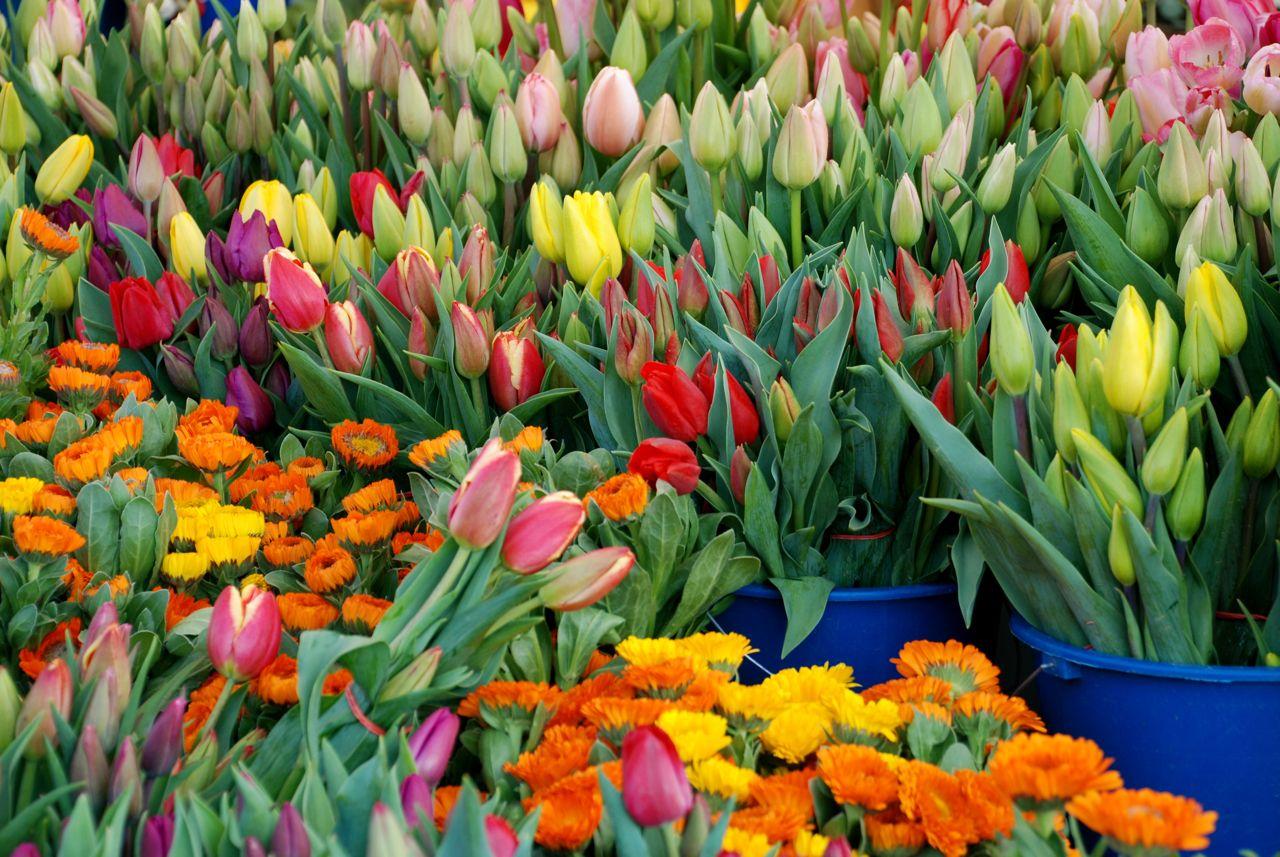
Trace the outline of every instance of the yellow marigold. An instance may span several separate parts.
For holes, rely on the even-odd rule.
[[[33,511],[34,502],[37,494],[46,484],[39,479],[31,477],[12,477],[0,481],[0,509],[11,515],[24,515]]]
[[[704,669],[707,665],[705,658],[684,646],[682,641],[665,638],[643,638],[632,636],[620,641],[616,647],[617,655],[631,665],[639,667],[649,667],[672,661],[687,661],[694,669]]]
[[[992,692],[999,692],[999,669],[976,647],[951,640],[944,643],[929,641],[916,641],[907,643],[893,662],[902,676],[907,677],[930,675],[948,682],[957,696],[977,690]]]
[[[1042,718],[1028,707],[1025,701],[1019,697],[1013,697],[998,693],[977,691],[966,694],[955,701],[953,713],[957,719],[964,718],[975,720],[981,717],[989,717],[1008,725],[1011,730],[1018,731],[1045,732],[1046,728]]]
[[[264,574],[254,572],[245,576],[238,582],[241,589],[252,587],[265,591],[270,591],[271,588]]]
[[[416,466],[423,469],[429,468],[434,462],[448,454],[450,448],[455,444],[463,445],[464,441],[460,432],[456,430],[450,430],[436,437],[420,441],[409,452],[410,461]]]
[[[292,566],[306,561],[314,553],[314,544],[310,539],[300,536],[286,536],[264,543],[262,549],[264,557],[273,567],[282,568]]]
[[[334,533],[344,543],[358,549],[376,547],[389,542],[394,532],[397,522],[397,513],[386,510],[357,513],[331,519],[330,524]]]
[[[392,428],[369,419],[359,423],[347,419],[331,429],[331,440],[335,451],[344,462],[363,470],[376,470],[389,464],[400,450],[398,440]]]
[[[287,465],[286,472],[301,476],[310,481],[325,472],[326,468],[324,463],[320,458],[305,456],[293,460]]]
[[[695,789],[727,799],[735,799],[740,806],[747,800],[751,784],[760,777],[751,769],[740,767],[732,761],[721,756],[714,755],[692,762],[688,768],[688,776],[691,784]]]
[[[732,672],[737,670],[749,654],[759,651],[751,646],[749,639],[742,634],[730,633],[703,632],[675,641],[684,649],[714,667],[727,668]]]
[[[730,826],[726,831],[721,846],[721,853],[729,853],[739,855],[739,857],[766,857],[772,849],[772,845],[767,837],[762,834]]]
[[[1091,791],[1113,791],[1124,786],[1120,775],[1111,768],[1112,761],[1094,741],[1059,734],[1051,735],[1022,733],[999,743],[989,761],[988,769],[1001,789],[1012,798],[1027,798],[1035,802],[1061,802]]]
[[[729,746],[731,740],[727,733],[727,721],[718,715],[706,712],[695,712],[673,709],[661,714],[656,723],[672,740],[682,761],[688,763],[710,757]]]
[[[716,707],[729,718],[737,728],[746,728],[748,724],[755,724],[757,728],[761,728],[780,713],[787,705],[769,688],[762,685],[746,685],[730,683],[718,688]]]
[[[339,610],[319,595],[311,593],[286,593],[276,598],[284,626],[289,630],[296,633],[309,630],[316,630],[326,627],[339,617]]]
[[[349,626],[361,626],[369,630],[376,628],[384,615],[392,605],[391,601],[364,594],[354,594],[346,598],[343,603],[341,613],[343,622]]]
[[[178,582],[189,583],[199,580],[209,572],[210,562],[206,556],[192,552],[170,552],[163,558],[161,569],[163,574],[168,578]]]
[[[847,742],[856,741],[859,733],[892,741],[896,739],[898,729],[903,722],[897,705],[887,700],[866,701],[858,694],[850,690],[827,701],[826,706],[831,716],[833,726],[841,740]]]
[[[626,733],[637,727],[653,725],[661,715],[674,709],[674,703],[668,700],[643,698],[639,699],[603,696],[586,701],[581,706],[581,716],[598,730],[601,736],[616,746],[620,746]]]
[[[205,434],[184,434],[180,432],[178,436],[178,446],[179,454],[194,467],[208,474],[233,470],[250,458],[262,458],[262,452],[245,438],[228,432],[216,432]]]
[[[1172,852],[1196,851],[1209,847],[1209,837],[1216,827],[1218,813],[1204,810],[1199,803],[1191,799],[1148,789],[1087,793],[1073,799],[1067,806],[1067,811],[1085,826],[1118,845],[1130,848],[1165,849]]]
[[[264,531],[265,522],[262,513],[241,507],[219,505],[212,510],[208,520],[208,535],[216,537],[242,537],[247,536],[260,537]]]
[[[43,214],[33,208],[23,207],[18,212],[19,229],[23,238],[31,248],[53,259],[65,259],[78,251],[80,245],[77,237],[60,227]]]
[[[784,669],[767,678],[762,684],[786,702],[823,703],[839,697],[854,685],[852,668],[844,664],[828,665]]]
[[[643,513],[647,505],[649,493],[649,487],[643,477],[630,473],[624,473],[613,476],[597,488],[589,492],[584,499],[584,503],[589,507],[593,502],[605,517],[615,521],[621,521]]]
[[[393,509],[400,505],[395,485],[391,479],[383,479],[371,483],[349,494],[341,500],[343,508],[349,514],[367,513],[380,510]]]
[[[477,689],[466,696],[458,706],[457,713],[464,717],[477,717],[486,709],[501,712],[523,711],[531,712],[540,704],[553,712],[561,693],[558,688],[544,683],[520,681],[494,681]]]
[[[51,350],[53,356],[60,363],[103,374],[111,374],[119,363],[120,349],[116,343],[83,342],[79,340],[69,339],[60,343]]]
[[[790,704],[774,718],[761,735],[762,742],[766,750],[778,758],[798,765],[826,742],[830,726],[830,716],[825,706],[816,702],[800,702]]]
[[[77,488],[105,476],[113,460],[113,451],[96,436],[89,436],[70,444],[54,456],[53,464],[55,473],[66,484]]]
[[[239,566],[251,560],[257,552],[260,545],[260,538],[253,536],[210,536],[195,541],[196,553],[206,558],[212,566]]]
[[[194,542],[205,537],[209,534],[211,519],[219,507],[216,501],[206,501],[199,505],[191,504],[179,508],[171,539],[175,542]]]
[[[251,691],[266,703],[277,705],[291,705],[299,702],[297,660],[285,654],[279,654],[254,680],[251,685]]]
[[[557,725],[547,729],[535,750],[522,753],[515,763],[506,763],[504,770],[526,783],[534,791],[546,788],[565,777],[583,770],[588,766],[590,754],[595,742],[595,731],[589,727]]]
[[[536,454],[540,452],[544,443],[544,430],[538,426],[529,426],[522,429],[511,440],[504,442],[503,447],[507,450],[518,453],[528,451]]]
[[[15,518],[13,522],[13,534],[16,548],[20,553],[48,557],[64,556],[75,552],[85,545],[85,538],[76,530],[64,521],[52,517],[23,515]]]
[[[309,588],[315,593],[326,594],[342,587],[354,579],[357,571],[354,560],[349,552],[340,548],[327,548],[313,552],[306,562],[304,578]]]
[[[824,857],[826,850],[832,842],[828,837],[808,831],[799,831],[791,843],[795,857]]]
[[[898,796],[898,776],[880,753],[869,747],[853,744],[824,746],[817,751],[817,773],[838,802],[872,811],[882,810],[896,801]]]

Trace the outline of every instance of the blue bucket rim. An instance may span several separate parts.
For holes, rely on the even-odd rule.
[[[953,583],[923,583],[888,587],[835,587],[828,597],[828,602],[858,602],[903,600],[933,597],[956,594],[957,586]],[[774,587],[761,583],[750,583],[730,594],[770,600],[781,600],[782,596]]]
[[[1011,631],[1020,641],[1041,653],[1093,669],[1153,677],[1210,683],[1243,682],[1280,685],[1280,668],[1269,667],[1172,664],[1090,651],[1059,640],[1035,628],[1021,616],[1014,614],[1011,620]]]

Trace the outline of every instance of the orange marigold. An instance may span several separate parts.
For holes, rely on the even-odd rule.
[[[80,246],[78,237],[63,229],[37,210],[29,207],[24,207],[19,210],[18,220],[19,228],[23,238],[32,249],[54,259],[64,259],[76,253]]]
[[[719,698],[721,688],[729,683],[731,678],[728,674],[722,671],[712,669],[703,671],[697,674],[695,678],[678,701],[678,706],[683,709],[693,711],[709,711],[714,708]]]
[[[313,494],[304,477],[297,474],[278,473],[251,483],[252,491],[249,497],[251,507],[271,518],[288,521],[300,518],[313,508],[314,504]]]
[[[456,710],[460,716],[473,718],[479,716],[485,708],[498,711],[519,711],[531,712],[540,704],[553,713],[561,693],[557,687],[548,684],[523,681],[494,681],[473,691],[464,698]]]
[[[194,748],[195,743],[213,710],[213,708],[225,685],[226,679],[218,674],[214,674],[199,688],[191,693],[183,724],[185,749],[189,752]]]
[[[267,703],[277,705],[290,705],[299,702],[297,660],[285,654],[279,654],[253,681],[250,686],[251,692]]]
[[[822,747],[817,754],[817,773],[840,803],[875,811],[884,809],[898,799],[898,777],[878,750],[863,745],[845,744]]]
[[[1168,849],[1172,851],[1195,851],[1209,847],[1209,837],[1216,827],[1218,813],[1204,810],[1200,804],[1192,799],[1147,789],[1134,790],[1123,789],[1106,793],[1094,792],[1076,797],[1067,804],[1067,811],[1086,827],[1118,844],[1131,847]]]
[[[105,446],[110,450],[113,457],[118,457],[137,448],[141,443],[144,425],[141,418],[136,416],[127,416],[106,424],[94,435]]]
[[[591,701],[602,698],[630,698],[631,691],[619,675],[612,673],[602,673],[580,681],[562,695],[555,714],[551,722],[555,725],[575,725],[584,721],[583,708]]]
[[[924,846],[926,842],[925,832],[920,824],[905,817],[897,808],[883,812],[866,815],[865,825],[872,849],[878,854],[895,853],[913,854]]]
[[[595,741],[595,731],[589,727],[559,725],[548,728],[538,746],[533,751],[522,753],[515,763],[506,763],[504,770],[526,783],[534,791],[547,788],[560,779],[583,770],[588,765],[590,753]]]
[[[194,467],[208,474],[233,470],[250,458],[260,459],[263,453],[244,437],[226,432],[215,432],[203,434],[186,434],[178,432],[178,448],[180,455]]]
[[[375,629],[392,605],[390,601],[361,593],[349,596],[344,600],[341,613],[343,622],[349,626],[362,626],[370,630]]]
[[[330,522],[333,531],[342,542],[357,548],[369,548],[378,546],[389,542],[394,532],[397,522],[397,513],[386,510],[349,514],[345,516],[332,518]]]
[[[53,484],[46,484],[34,495],[32,509],[37,513],[65,519],[69,519],[75,515],[76,509],[76,500],[74,495],[69,491],[61,486]]]
[[[304,578],[309,588],[314,592],[323,594],[331,592],[344,586],[355,578],[357,570],[354,560],[349,552],[341,548],[326,548],[313,552],[306,562]]]
[[[183,620],[198,610],[210,607],[209,601],[202,599],[198,599],[180,591],[170,589],[166,606],[165,615],[166,630],[170,631]]]
[[[438,786],[434,791],[433,798],[433,819],[437,829],[443,831],[447,821],[460,795],[462,786]],[[481,794],[481,800],[485,799]]]
[[[898,657],[892,660],[903,677],[929,675],[949,682],[956,696],[978,690],[992,692],[999,692],[999,669],[976,647],[953,640],[942,643],[922,640],[907,643],[902,649]]]
[[[510,440],[503,443],[503,448],[518,454],[523,451],[529,451],[536,454],[541,451],[545,438],[543,429],[538,426],[529,426],[523,428]]]
[[[122,403],[131,395],[139,402],[149,399],[153,391],[152,381],[142,373],[134,371],[128,372],[115,372],[110,377],[111,383],[109,392],[112,399],[117,402]]]
[[[296,633],[308,630],[316,630],[326,627],[339,617],[339,610],[321,596],[313,593],[295,593],[280,594],[277,601],[283,624],[289,630]]]
[[[989,761],[988,769],[1004,792],[1013,798],[1027,798],[1039,802],[1065,801],[1089,791],[1111,791],[1121,788],[1123,783],[1119,774],[1111,768],[1112,761],[1094,741],[1058,734],[1052,735],[1023,733],[999,743]]]
[[[425,533],[415,533],[399,532],[394,535],[392,541],[392,549],[393,555],[397,555],[411,544],[419,544],[433,552],[439,549],[445,539],[444,534],[433,528]]]
[[[947,857],[961,857],[967,853],[970,846],[1011,832],[1014,820],[1012,804],[996,785],[990,775],[964,770],[949,774],[930,764],[913,760],[900,769],[900,801],[904,814],[921,823],[928,843]]]
[[[985,715],[1007,724],[1015,731],[1045,732],[1046,728],[1042,719],[1030,709],[1022,698],[1009,696],[999,693],[977,691],[960,697],[954,704],[953,711],[956,717],[973,719]]]
[[[400,505],[395,485],[391,479],[383,479],[371,483],[349,494],[342,499],[342,506],[347,513],[365,513],[387,509],[394,509]]]
[[[73,557],[66,558],[65,572],[60,579],[62,583],[68,587],[68,601],[79,602],[82,598],[85,590],[94,577]]]
[[[318,458],[312,457],[301,457],[294,460],[287,465],[286,471],[301,476],[309,481],[323,473],[326,469],[323,461]]]
[[[67,621],[59,622],[51,631],[44,635],[35,647],[22,649],[19,654],[19,667],[28,677],[35,679],[43,670],[54,654],[67,648],[68,637],[72,650],[79,645],[82,627],[81,619],[75,618]]]
[[[199,402],[196,408],[179,419],[178,432],[188,434],[212,434],[229,433],[233,431],[238,415],[238,408],[216,400],[204,399]]]
[[[426,470],[433,462],[446,455],[452,445],[464,443],[461,433],[456,430],[449,430],[439,436],[421,441],[413,446],[409,453],[409,460],[416,466]]]
[[[331,429],[331,440],[335,451],[345,463],[363,470],[376,470],[389,464],[400,450],[398,440],[393,428],[368,419],[358,423],[347,419]]]
[[[322,684],[322,694],[328,696],[335,696],[343,693],[346,689],[354,680],[354,675],[348,670],[344,669],[340,669],[332,673],[328,674]]]
[[[736,811],[732,814],[731,823],[733,827],[748,832],[762,835],[772,843],[788,841],[801,832],[810,829],[812,818],[811,810],[789,803],[760,805]]]
[[[649,488],[643,477],[630,473],[623,473],[614,476],[586,495],[583,503],[589,506],[593,502],[608,519],[619,521],[642,514],[648,504]]]
[[[527,813],[542,807],[535,838],[536,843],[551,850],[575,850],[583,847],[593,836],[601,818],[603,807],[598,778],[601,770],[617,785],[621,783],[621,762],[611,762],[601,766],[596,766],[565,778],[547,788],[536,792],[522,802]]]
[[[101,478],[105,476],[113,460],[113,451],[94,434],[70,444],[54,456],[53,464],[55,473],[66,484],[78,487]]]
[[[118,364],[120,357],[120,347],[116,344],[110,343],[86,342],[72,339],[61,342],[51,350],[51,354],[58,363],[104,374],[111,374]]]
[[[638,692],[646,695],[668,699],[679,698],[692,683],[696,674],[689,660],[671,660],[643,666],[628,665],[623,672],[623,676],[627,683]]]
[[[273,566],[279,568],[289,567],[308,560],[313,554],[315,549],[314,544],[310,539],[300,536],[284,536],[265,543],[262,548],[264,558]]]
[[[105,396],[110,386],[110,380],[108,376],[71,366],[54,366],[49,369],[47,384],[61,398],[75,400],[78,405],[85,408],[92,407]]]
[[[23,515],[14,519],[13,530],[15,545],[21,553],[47,557],[62,556],[73,553],[85,545],[85,539],[78,531],[62,520],[45,516]]]
[[[205,502],[209,500],[216,500],[218,496],[216,491],[209,487],[201,484],[184,480],[161,477],[155,479],[156,499],[157,510],[162,510],[165,496],[171,494],[177,507]]]
[[[620,746],[623,738],[632,728],[653,725],[663,713],[677,707],[672,701],[661,699],[635,699],[623,697],[599,697],[585,702],[581,707],[581,717],[595,727],[604,738],[616,746]]]
[[[56,427],[57,421],[57,415],[48,415],[33,419],[28,419],[18,424],[12,433],[26,446],[42,446],[48,444]]]

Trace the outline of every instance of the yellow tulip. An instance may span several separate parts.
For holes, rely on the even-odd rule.
[[[1131,285],[1122,291],[1110,334],[1103,365],[1103,386],[1105,397],[1113,409],[1122,414],[1140,418],[1162,402],[1170,381],[1172,363],[1177,351],[1177,330],[1163,302],[1157,302],[1154,325],[1145,304]]]
[[[294,199],[295,239],[295,249],[299,258],[311,264],[318,270],[327,270],[333,259],[335,242],[322,210],[315,198],[310,193],[300,193]]]
[[[598,296],[605,280],[620,274],[623,263],[622,251],[605,195],[598,192],[592,193],[577,192],[564,200],[564,243],[565,261],[573,279],[588,288],[594,296]]]
[[[206,240],[205,235],[189,212],[184,211],[175,214],[170,222],[169,233],[171,265],[180,276],[196,279],[205,279],[207,275],[205,244]]]
[[[555,264],[564,262],[563,226],[564,214],[560,196],[557,190],[547,181],[540,181],[534,185],[530,193],[529,208],[529,229],[538,252],[545,259]]]
[[[282,241],[287,246],[291,246],[294,233],[294,207],[292,195],[284,184],[275,180],[256,180],[247,187],[241,199],[239,210],[242,217],[246,219],[256,211],[260,211],[268,222],[275,222]]]
[[[41,164],[34,186],[38,197],[44,204],[58,204],[70,198],[80,187],[87,175],[93,161],[94,151],[92,140],[86,135],[71,135]]]
[[[420,195],[414,194],[409,201],[405,217],[405,227],[403,239],[405,247],[417,247],[427,250],[435,246],[435,237],[434,226],[425,203]]]
[[[1247,336],[1247,318],[1239,295],[1234,287],[1219,268],[1211,262],[1206,262],[1191,271],[1187,281],[1185,296],[1185,318],[1189,323],[1192,319],[1194,311],[1199,308],[1211,331],[1221,356],[1230,356],[1239,352]]]

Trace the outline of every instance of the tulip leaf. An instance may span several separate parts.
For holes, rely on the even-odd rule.
[[[1171,560],[1156,545],[1140,520],[1130,510],[1124,509],[1122,524],[1136,574],[1142,609],[1143,627],[1152,644],[1151,657],[1166,663],[1197,663],[1202,661],[1191,642],[1186,586],[1180,569],[1170,567]]]
[[[1015,170],[1009,204],[997,216],[1003,234],[1014,234],[1021,205],[1032,204],[1029,192],[1040,175],[1044,165],[1064,131],[1059,128],[1039,140],[1037,146],[1021,158]],[[1023,123],[1019,130],[1018,139],[1018,149],[1023,151],[1029,130],[1029,118],[1031,111],[1023,111]]]
[[[618,449],[618,444],[609,428],[603,393],[603,373],[574,351],[572,347],[539,331],[537,336],[545,349],[555,360],[558,367],[565,372],[580,391],[587,406],[592,429],[597,443],[608,449]]]
[[[620,793],[602,771],[598,771],[599,784],[609,826],[613,829],[615,850],[618,857],[648,857],[652,853],[645,840],[644,831],[631,816],[624,804]],[[679,796],[672,795],[673,800]]]
[[[771,578],[770,582],[780,591],[787,618],[787,627],[780,654],[784,658],[788,655],[811,634],[824,615],[830,594],[834,588],[834,581],[822,576],[809,576],[801,578]]]
[[[320,366],[310,354],[286,342],[280,341],[276,345],[284,356],[291,370],[300,383],[308,404],[326,424],[333,425],[348,419],[355,419],[356,415],[336,375]]]
[[[691,38],[696,29],[691,27],[683,30],[668,42],[652,60],[636,86],[636,90],[642,102],[650,105],[658,99],[666,88],[671,73],[677,60],[681,56],[684,44]]]
[[[1086,146],[1080,133],[1076,130],[1073,134],[1076,151],[1092,197],[1094,207],[1100,219],[1114,232],[1113,241],[1118,240],[1122,244],[1125,236],[1125,219],[1112,192],[1110,184],[1103,175],[1101,170]]]
[[[444,427],[421,406],[411,398],[398,390],[364,376],[334,370],[335,375],[371,392],[375,395],[384,414],[388,414],[387,421],[398,423],[397,428],[402,428],[401,437],[419,439],[436,436],[444,432]]]
[[[125,227],[114,223],[112,227],[116,234],[135,274],[144,277],[152,282],[158,280],[165,270],[164,266],[148,241]]]
[[[607,635],[624,622],[622,617],[614,615],[605,610],[593,607],[562,614],[557,628],[556,651],[556,674],[562,682],[571,683],[585,674],[590,658],[606,640]]]
[[[1233,605],[1241,550],[1240,546],[1245,497],[1245,480],[1239,456],[1228,453],[1205,503],[1204,522],[1190,554],[1192,560],[1203,575],[1217,609],[1230,609]]]
[[[749,472],[744,497],[744,534],[747,540],[757,552],[769,573],[776,577],[783,573],[782,559],[779,547],[779,537],[776,496],[773,490],[767,483],[761,466],[758,462]]]
[[[733,544],[732,534],[724,532],[697,554],[681,593],[681,597],[675,612],[662,629],[662,636],[680,636],[691,632],[704,614],[724,598],[741,588],[758,580],[760,575],[760,560],[754,556],[729,557],[718,561],[711,549],[721,538],[728,537],[725,543],[727,549],[731,549]]]
[[[962,520],[951,545],[950,555],[955,572],[958,590],[959,603],[966,626],[971,624],[975,603],[986,566],[985,561],[970,531],[967,521]]]
[[[479,797],[474,786],[467,782],[462,789],[455,807],[450,814],[450,819],[436,853],[437,857],[490,857],[489,841],[485,828],[485,813],[481,806]]]
[[[796,358],[792,365],[790,380],[797,399],[801,406],[812,404],[814,408],[813,420],[823,435],[824,443],[821,464],[823,469],[829,468],[839,455],[841,436],[831,404],[832,385],[840,369],[853,317],[853,300],[844,288],[837,288],[838,306],[836,316],[805,348]]]
[[[324,680],[341,663],[353,672],[356,685],[368,696],[373,695],[386,678],[391,657],[390,647],[384,642],[367,637],[322,630],[303,632],[297,653],[299,705],[306,747],[311,759],[320,759],[320,742],[322,730],[321,706]],[[347,716],[354,717],[348,709]],[[347,706],[345,701],[339,705]]]
[[[97,342],[113,342],[117,341],[108,293],[98,288],[82,277],[79,281],[77,289],[78,306],[91,340]]]

